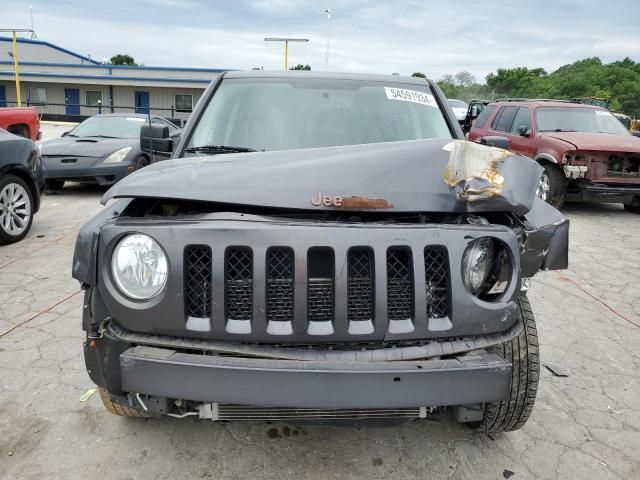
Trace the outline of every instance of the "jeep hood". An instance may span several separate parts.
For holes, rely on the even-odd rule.
[[[547,132],[539,134],[543,137],[550,138],[568,143],[577,150],[600,152],[640,152],[640,139],[631,135],[600,134],[596,133],[572,132]]]
[[[106,192],[102,200],[103,204],[114,198],[156,198],[190,200],[230,204],[305,210],[359,210],[401,212],[486,212],[491,211],[512,212],[522,216],[531,209],[542,168],[533,160],[499,149],[461,140],[437,139],[298,150],[230,154],[169,160],[155,164],[126,177]]]

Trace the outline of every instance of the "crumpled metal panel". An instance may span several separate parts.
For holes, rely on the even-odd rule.
[[[530,209],[541,168],[538,164],[529,158],[515,155],[503,150],[462,140],[433,139],[425,140],[285,151],[243,153],[171,160],[157,163],[126,177],[104,194],[103,203],[113,198],[125,197],[181,199],[263,207],[314,210],[354,210],[400,212],[481,212],[492,211],[511,212],[522,215]]]

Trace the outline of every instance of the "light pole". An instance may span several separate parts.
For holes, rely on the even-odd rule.
[[[0,29],[0,32],[11,32],[13,37],[13,44],[12,55],[14,63],[14,69],[16,89],[17,102],[17,106],[21,108],[21,93],[20,86],[19,69],[19,65],[17,47],[17,43],[16,32],[29,32],[33,33],[33,29]]]
[[[327,17],[327,34],[326,53],[325,60],[326,64],[326,68],[328,71],[329,67],[330,43],[330,26],[331,14],[331,10],[332,9],[328,8],[324,11]]]
[[[308,42],[310,39],[303,38],[281,37],[269,37],[264,39],[265,42],[284,42],[285,46],[284,61],[284,69],[288,71],[288,46],[289,42]]]

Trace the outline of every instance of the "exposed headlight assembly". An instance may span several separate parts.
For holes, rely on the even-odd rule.
[[[128,154],[132,149],[132,147],[124,147],[114,152],[107,157],[102,163],[116,163],[124,161],[124,160]]]
[[[465,285],[472,294],[477,295],[481,293],[494,264],[495,252],[494,240],[486,236],[475,240],[469,244],[464,253],[462,263],[462,274]]]
[[[167,258],[163,250],[157,242],[148,235],[140,234],[130,234],[123,238],[115,248],[112,256],[111,269],[113,278],[119,290],[128,297],[135,300],[148,300],[159,294],[166,285],[168,270]]]

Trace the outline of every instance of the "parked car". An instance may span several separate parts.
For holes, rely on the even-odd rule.
[[[491,103],[486,100],[474,99],[470,101],[465,117],[461,122],[463,133],[467,134],[470,130],[472,125],[475,120],[480,114],[487,104]]]
[[[90,117],[68,132],[64,133],[62,137],[44,142],[41,146],[41,151],[47,188],[52,190],[61,189],[67,180],[94,183],[101,185],[112,185],[129,174],[150,164],[153,157],[140,149],[140,127],[148,122],[148,116],[143,114],[133,114],[115,113],[113,114],[100,114]],[[162,117],[152,116],[151,123],[166,126],[173,138],[178,139],[181,130],[172,123]]]
[[[2,107],[0,110],[0,127],[10,133],[30,139],[33,141],[39,140],[41,136],[39,116],[35,107],[24,107],[18,108]]]
[[[104,210],[82,228],[77,238],[72,275],[81,282],[85,293],[82,325],[86,333],[85,359],[90,378],[98,385],[103,403],[111,413],[127,417],[192,416],[214,420],[305,420],[425,418],[432,407],[453,406],[457,418],[487,432],[519,429],[529,417],[536,395],[540,365],[535,320],[525,291],[538,270],[567,267],[568,219],[534,195],[542,169],[535,161],[503,150],[465,141],[458,122],[437,84],[413,77],[285,72],[230,72],[222,75],[206,90],[177,145],[171,140],[166,126],[153,125],[142,127],[141,142],[152,138],[156,149],[173,152],[174,159],[152,165],[123,179],[103,196]]]
[[[44,184],[41,162],[36,146],[31,140],[11,134],[0,128],[0,244],[8,244],[17,242],[26,236],[31,227],[34,215],[38,212],[40,205],[40,193]]]
[[[455,99],[447,99],[448,104],[452,109],[455,115],[459,122],[463,122],[466,116],[469,105],[465,102],[461,100]]]
[[[604,108],[576,103],[559,101],[534,100],[530,101],[499,101],[489,104],[476,119],[468,135],[469,140],[479,142],[485,137],[501,136],[507,139],[511,151],[531,157],[543,166],[544,171],[539,180],[538,196],[558,208],[568,199],[601,202],[612,202],[623,203],[627,211],[640,212],[640,139],[630,134],[617,118]]]

